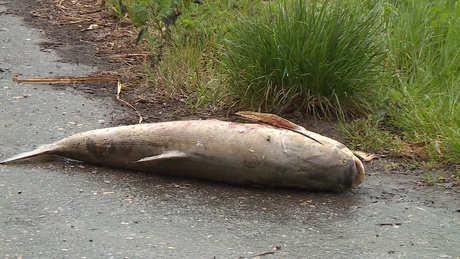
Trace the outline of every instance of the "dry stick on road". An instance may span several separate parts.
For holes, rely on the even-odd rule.
[[[252,258],[259,257],[267,255],[272,255],[276,253],[274,252],[266,252],[264,253],[263,253],[255,255],[245,257],[241,256],[238,258],[243,259]]]
[[[382,226],[399,226],[403,224],[400,222],[396,222],[394,223],[380,223],[377,225]]]
[[[70,83],[93,82],[117,82],[117,90],[116,99],[134,110],[138,115],[139,119],[138,123],[140,124],[142,122],[143,118],[140,113],[133,105],[126,101],[120,98],[122,87],[121,79],[120,81],[117,77],[74,77],[52,78],[32,78],[20,79],[18,73],[13,76],[13,81],[20,83]]]
[[[18,83],[67,83],[88,82],[118,82],[119,80],[118,78],[114,77],[74,77],[52,78],[34,78],[20,79],[18,74],[13,75],[13,81],[17,82]]]

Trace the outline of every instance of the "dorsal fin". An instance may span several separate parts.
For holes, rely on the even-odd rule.
[[[273,114],[263,113],[248,111],[240,111],[235,114],[243,118],[251,119],[260,122],[273,126],[289,130],[296,132],[313,140],[318,143],[322,144],[321,142],[315,139],[307,134],[307,130],[305,128],[294,123],[277,115]]]
[[[304,128],[288,120],[274,114],[263,113],[248,111],[240,111],[235,114],[241,117],[251,119],[277,127],[283,128],[285,129],[296,130],[300,131],[305,130]]]

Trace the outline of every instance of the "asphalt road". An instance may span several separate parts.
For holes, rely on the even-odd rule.
[[[359,189],[343,193],[312,193],[288,190],[238,187],[213,183],[102,168],[64,159],[46,158],[27,162],[0,166],[0,255],[4,258],[263,258],[460,258],[460,195],[456,189],[418,186],[416,176],[378,173],[369,176]],[[7,14],[0,14],[0,159],[33,148],[37,145],[52,142],[76,132],[110,126],[123,112],[113,98],[91,98],[70,87],[59,87],[42,84],[16,84],[11,79],[16,72],[23,77],[82,76],[94,71],[98,68],[59,62],[59,57],[50,50],[40,48],[38,44],[44,40],[40,32],[24,25],[19,17]],[[0,3],[0,12],[6,8],[5,1]],[[366,164],[368,169],[379,166]]]

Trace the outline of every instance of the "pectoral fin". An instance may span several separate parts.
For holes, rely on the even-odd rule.
[[[189,155],[182,151],[177,150],[173,150],[171,151],[167,151],[162,154],[148,157],[145,157],[134,162],[133,163],[147,162],[165,160],[174,159],[185,158],[189,157]]]

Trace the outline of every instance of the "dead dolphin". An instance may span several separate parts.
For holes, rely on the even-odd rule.
[[[83,161],[94,164],[124,169],[204,179],[235,184],[252,185],[259,185],[271,187],[291,187],[312,190],[343,190],[357,187],[364,178],[364,168],[360,160],[344,145],[334,140],[315,133],[275,115],[250,112],[242,112],[238,115],[266,123],[267,124],[226,122],[218,120],[200,120],[178,121],[122,126],[95,130],[79,133],[28,152],[22,153],[0,162],[1,164],[42,155],[56,155]]]

